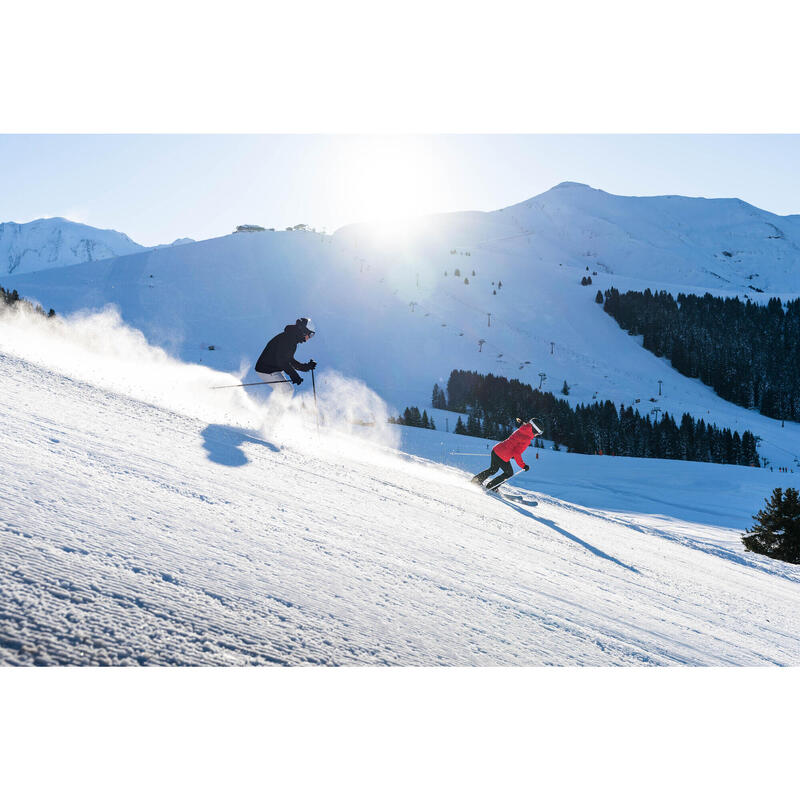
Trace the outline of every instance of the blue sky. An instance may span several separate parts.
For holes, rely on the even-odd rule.
[[[43,135],[0,135],[0,221],[26,222],[43,216],[62,216],[98,227],[118,229],[145,246],[163,243],[185,236],[200,239],[227,234],[238,224],[251,223],[280,228],[302,222],[330,232],[344,224],[370,219],[466,209],[491,210],[521,201],[565,180],[579,181],[615,194],[636,195],[675,194],[711,197],[736,197],[777,214],[800,213],[796,177],[800,172],[800,135],[465,135],[384,136],[304,135]]]

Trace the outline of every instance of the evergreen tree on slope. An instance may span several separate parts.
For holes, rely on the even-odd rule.
[[[756,524],[747,532],[751,535],[742,537],[745,548],[749,551],[792,563],[800,563],[800,499],[797,489],[788,488],[784,494],[781,488],[775,488],[765,507],[754,517]]]

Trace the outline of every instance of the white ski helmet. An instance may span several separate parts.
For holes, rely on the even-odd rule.
[[[296,320],[296,324],[299,329],[310,337],[314,336],[316,332],[315,327],[310,318],[303,317]]]
[[[536,421],[537,418],[533,417],[528,420],[528,421],[538,435],[542,435],[543,431],[539,426]]]

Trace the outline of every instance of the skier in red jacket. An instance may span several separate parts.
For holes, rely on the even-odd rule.
[[[533,419],[524,423],[506,439],[495,446],[491,453],[491,463],[489,468],[471,478],[471,482],[483,486],[483,481],[501,468],[503,473],[490,481],[485,487],[488,490],[497,491],[496,487],[509,478],[514,474],[510,461],[513,456],[517,463],[525,472],[530,468],[522,459],[522,454],[528,447],[533,439],[541,434],[542,430],[537,426]],[[522,421],[517,419],[518,424]]]

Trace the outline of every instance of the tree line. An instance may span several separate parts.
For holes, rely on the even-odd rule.
[[[433,406],[467,415],[467,424],[461,426],[465,434],[494,439],[506,438],[515,427],[509,422],[517,418],[527,419],[534,415],[542,420],[543,437],[554,442],[555,447],[578,453],[673,459],[756,466],[760,466],[755,436],[749,431],[740,434],[727,428],[723,429],[685,413],[679,422],[666,412],[656,423],[632,407],[616,406],[610,401],[577,405],[573,410],[568,402],[514,379],[471,371],[453,370],[448,380],[446,393],[436,384],[433,391]]]
[[[732,298],[678,294],[676,301],[667,291],[620,292],[613,287],[605,292],[604,310],[632,335],[642,335],[644,347],[659,357],[666,357],[676,370],[690,378],[698,378],[726,400],[773,418],[800,421],[800,298],[783,304],[778,298],[771,298],[766,305]]]
[[[20,304],[35,312],[48,317],[54,317],[56,313],[52,308],[46,313],[41,305],[37,304],[35,305],[26,299],[21,297],[16,289],[11,291],[7,290],[0,286],[0,310],[4,307],[13,307]]]
[[[418,407],[414,406],[412,407],[406,407],[402,415],[395,417],[391,416],[387,419],[389,423],[436,430],[433,419],[428,417],[427,411],[423,410],[421,413]]]

